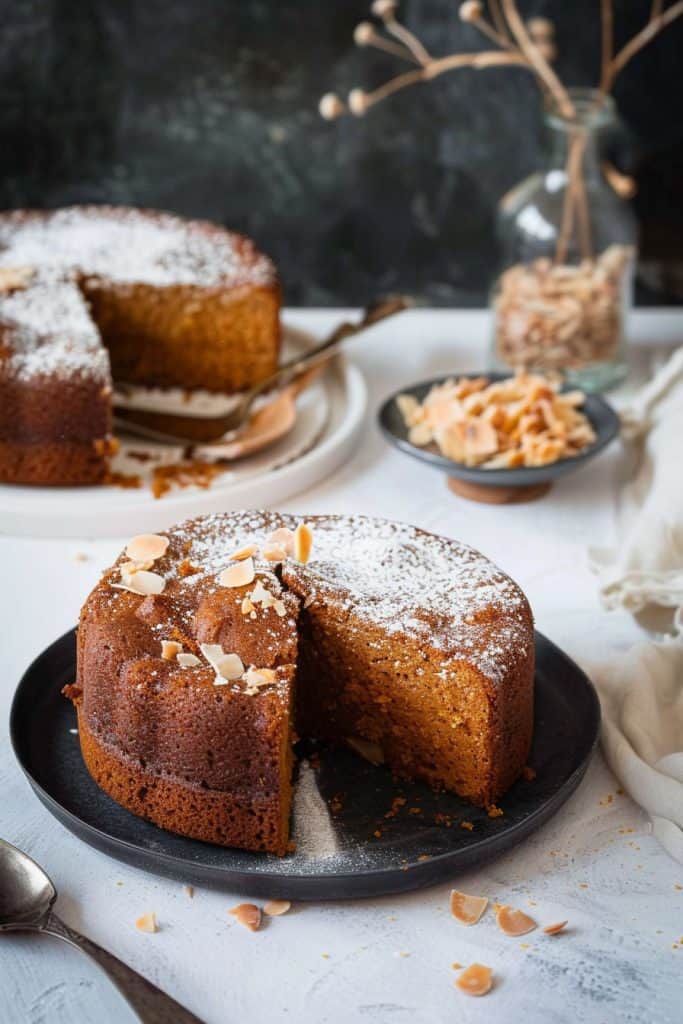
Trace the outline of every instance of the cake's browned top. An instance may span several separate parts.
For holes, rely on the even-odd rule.
[[[80,206],[48,211],[16,211],[0,214],[0,266],[37,267],[45,266],[101,277],[116,283],[145,284],[157,286],[192,285],[223,288],[272,284],[276,279],[275,267],[247,238],[204,221],[188,220],[166,213],[124,207]]]
[[[361,516],[322,516],[308,518],[314,537],[312,556],[305,566],[288,559],[282,573],[286,587],[287,574],[305,574],[308,591],[353,613],[360,621],[379,625],[387,638],[414,640],[443,656],[444,679],[457,661],[465,660],[494,683],[506,679],[511,661],[523,656],[533,642],[533,624],[528,604],[519,586],[478,552],[461,543],[421,531],[409,525]],[[148,652],[158,656],[157,642],[167,636],[169,616],[190,634],[197,628],[197,611],[238,598],[236,593],[220,585],[219,573],[231,564],[231,554],[246,545],[263,543],[270,532],[282,526],[294,529],[302,519],[270,512],[249,511],[209,515],[178,525],[165,534],[171,541],[167,552],[153,567],[166,580],[161,598],[146,599],[115,588],[118,574],[116,570],[98,585],[86,606],[97,612],[103,611],[118,631],[140,619],[140,606],[144,600],[164,606],[168,612],[154,629],[154,649]],[[253,621],[243,616],[243,634],[234,638],[234,649],[246,663],[269,665],[281,655],[284,623],[272,610]],[[280,583],[273,573],[273,563],[255,558],[257,577],[268,577],[267,587],[280,593]],[[208,665],[203,670],[209,683],[214,676]],[[188,562],[197,571],[186,576]]]

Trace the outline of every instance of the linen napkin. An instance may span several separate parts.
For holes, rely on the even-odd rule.
[[[651,815],[654,833],[671,856],[683,863],[683,346],[621,412],[622,436],[626,443],[633,473],[623,492],[620,520],[620,544],[615,550],[591,549],[592,564],[599,576],[601,598],[607,609],[623,608],[637,615],[641,624],[662,634],[635,647],[609,663],[592,669],[603,711],[602,745],[608,763],[627,791]]]

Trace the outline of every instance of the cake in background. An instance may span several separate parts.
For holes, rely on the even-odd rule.
[[[132,208],[88,206],[49,211],[16,211],[0,215],[0,482],[63,485],[95,484],[104,481],[115,444],[111,434],[112,382],[133,387],[230,394],[244,390],[270,375],[277,366],[280,341],[280,290],[274,265],[245,237],[206,222]]]

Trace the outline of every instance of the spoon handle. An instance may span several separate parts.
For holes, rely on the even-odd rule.
[[[54,912],[50,911],[45,923],[40,930],[65,940],[85,953],[105,972],[144,1024],[203,1024],[198,1018],[123,962],[99,946],[64,923]]]

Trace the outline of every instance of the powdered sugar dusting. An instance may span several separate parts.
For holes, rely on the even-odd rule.
[[[57,271],[45,269],[36,276],[29,287],[0,298],[0,334],[9,352],[6,358],[6,369],[14,379],[29,380],[41,375],[69,378],[82,376],[108,383],[110,373],[108,353],[104,348],[79,290],[74,282]]]
[[[467,660],[494,682],[507,677],[511,663],[524,656],[528,644],[532,643],[528,606],[522,591],[514,582],[479,553],[459,542],[424,533],[409,525],[359,516],[309,517],[314,537],[312,556],[304,568],[289,559],[284,570],[284,581],[299,577],[306,580],[306,589],[366,622],[381,626],[383,633],[416,640],[424,649],[443,653],[441,671],[445,682],[457,661]],[[218,575],[229,562],[231,553],[247,544],[262,542],[271,530],[281,525],[294,529],[301,519],[267,512],[217,513],[178,526],[168,534],[181,545],[189,545],[191,561],[202,569],[202,574]]]
[[[45,214],[14,213],[0,217],[0,265],[9,266],[54,267],[63,270],[78,270],[88,275],[99,275],[111,282],[142,283],[159,286],[181,284],[240,286],[244,284],[262,285],[271,282],[275,275],[272,263],[257,251],[248,240],[203,222],[187,221],[169,214],[152,214],[125,207],[71,207]]]
[[[296,845],[297,856],[319,860],[331,857],[338,853],[339,847],[326,802],[319,792],[315,772],[308,761],[304,760],[299,764],[299,775],[294,794],[293,815],[294,830],[292,837]]]

